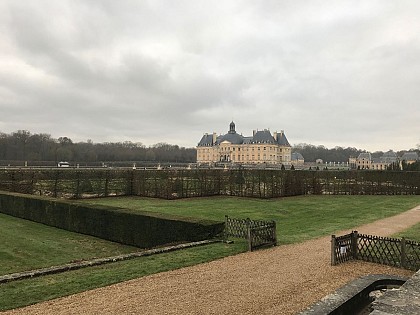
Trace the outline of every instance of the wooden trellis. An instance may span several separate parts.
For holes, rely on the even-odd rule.
[[[231,218],[226,215],[225,218],[225,238],[233,237],[246,239],[248,242],[248,249],[251,251],[260,247],[265,246],[275,246],[277,243],[276,229],[276,225],[275,221],[252,220],[248,218],[246,219],[239,219]]]
[[[418,270],[420,267],[420,243],[402,238],[392,238],[360,234],[354,230],[352,233],[338,237],[332,236],[331,245],[331,264],[334,265],[350,260],[355,259],[382,264],[399,267],[412,270]]]

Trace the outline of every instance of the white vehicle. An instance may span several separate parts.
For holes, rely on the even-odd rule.
[[[58,167],[70,167],[70,166],[69,162],[64,162],[62,161],[58,163]]]

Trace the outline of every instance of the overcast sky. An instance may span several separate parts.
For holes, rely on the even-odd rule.
[[[65,135],[75,141],[111,142],[132,141],[150,145],[163,142],[189,147],[195,146],[206,132],[226,133],[232,120],[236,123],[236,131],[250,136],[253,129],[284,130],[291,144],[308,143],[316,145],[352,147],[374,151],[398,150],[415,148],[420,142],[420,1],[365,1],[250,0],[246,1],[154,1],[87,1],[0,0],[0,132],[9,133],[22,129],[35,133],[49,133],[54,139]]]

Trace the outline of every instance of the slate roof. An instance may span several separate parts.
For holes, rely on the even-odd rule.
[[[417,152],[407,152],[402,155],[401,160],[410,161],[415,161],[419,160],[419,156],[418,156]]]
[[[219,144],[224,141],[227,141],[233,144],[242,144],[243,142],[243,136],[240,135],[236,133],[229,133],[219,137],[218,137],[215,144]]]
[[[301,153],[297,152],[295,152],[291,154],[291,160],[304,160],[304,158]]]
[[[269,130],[261,130],[263,131],[258,131],[254,134],[253,139],[252,138],[253,143],[265,143],[274,144],[275,142],[275,141]]]
[[[198,146],[212,146],[213,144],[213,136],[208,134],[204,134],[202,138],[198,144]]]
[[[390,150],[390,151],[385,152],[380,159],[381,159],[381,162],[388,162],[386,163],[392,162],[396,162],[397,160],[397,155],[394,151]]]
[[[360,153],[357,159],[359,160],[364,159],[371,161],[372,160],[371,156],[372,155],[368,152],[364,153]]]
[[[288,141],[285,134],[283,133],[285,132],[282,132],[277,134],[277,142],[279,145],[290,146],[291,146]]]
[[[253,136],[243,136],[235,132],[235,123],[231,121],[229,131],[227,134],[221,135],[217,137],[215,142],[213,144],[213,136],[208,134],[204,135],[198,144],[198,146],[209,146],[218,145],[223,142],[227,141],[233,144],[261,144],[265,143],[270,144],[277,144],[285,146],[290,146],[290,145],[284,133],[284,132],[277,133],[277,139],[276,141],[270,131],[266,129],[260,131],[256,131]]]

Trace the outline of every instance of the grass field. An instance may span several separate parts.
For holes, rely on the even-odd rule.
[[[404,237],[407,239],[412,240],[418,242],[420,242],[420,223],[419,223],[404,231],[400,233],[395,234],[394,236],[400,238]]]
[[[0,213],[0,235],[1,239],[0,246],[0,275],[67,263],[77,260],[84,260],[93,258],[113,256],[140,250],[138,248],[107,241],[90,236],[71,232],[56,228],[17,218]]]
[[[156,273],[193,265],[213,260],[246,251],[247,246],[244,240],[243,241],[228,245],[221,243],[186,249],[168,253],[145,257],[94,267],[91,267],[59,274],[1,284],[0,285],[0,311],[24,306],[104,286]]]
[[[338,230],[347,229],[402,212],[420,204],[420,196],[303,196],[269,200],[263,200],[229,197],[199,198],[171,201],[130,197],[96,199],[81,201],[92,204],[102,204],[128,208],[134,211],[149,211],[174,214],[187,217],[194,217],[223,221],[225,213],[231,217],[276,220],[279,244],[292,243],[333,233]],[[0,310],[10,309],[115,283],[163,271],[175,269],[200,263],[239,253],[246,250],[246,242],[239,241],[229,245],[220,243],[142,258],[43,277],[13,282],[0,285]],[[3,273],[18,268],[29,268],[39,262],[39,265],[52,265],[83,257],[114,255],[116,250],[132,252],[132,248],[88,237],[0,214],[0,238],[8,240],[0,245],[0,267]]]
[[[320,236],[331,234],[339,230],[348,229],[386,217],[394,215],[414,207],[420,203],[420,196],[410,196],[303,196],[264,200],[233,197],[212,197],[175,200],[168,200],[134,197],[109,198],[93,199],[82,201],[91,204],[101,204],[111,206],[118,206],[138,211],[147,211],[171,214],[180,216],[223,221],[225,214],[237,218],[245,218],[269,220],[275,220],[277,224],[278,244],[285,244],[298,242]]]

